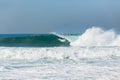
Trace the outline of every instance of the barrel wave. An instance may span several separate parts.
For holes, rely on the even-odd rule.
[[[0,38],[0,46],[6,46],[13,47],[11,46],[16,47],[50,47],[65,46],[69,46],[70,42],[64,38],[58,36],[53,34],[38,34],[36,35],[19,36],[15,36],[3,37]]]

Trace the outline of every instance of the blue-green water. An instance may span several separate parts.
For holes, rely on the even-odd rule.
[[[66,39],[53,34],[33,34],[35,35],[31,34],[16,34],[6,35],[8,34],[4,35],[6,34],[2,35],[1,33],[0,37],[1,35],[0,40],[0,46],[4,46],[15,47],[50,47],[65,46],[69,46],[70,44],[70,42]]]
[[[115,33],[114,31],[105,31],[99,28],[91,28],[86,30],[83,34],[79,35],[79,34],[74,35],[70,34],[59,34],[55,33],[45,34],[2,34],[0,36],[0,80],[119,80],[120,78],[120,35]]]

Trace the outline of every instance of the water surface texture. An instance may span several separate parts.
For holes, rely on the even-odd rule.
[[[55,33],[43,34],[3,34],[0,35],[0,80],[119,80],[120,78],[120,36],[113,31],[111,30],[107,31],[101,30],[103,29],[93,27],[93,28],[88,29],[82,34],[59,34]]]

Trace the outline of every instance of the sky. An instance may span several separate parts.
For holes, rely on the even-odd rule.
[[[23,33],[21,34],[28,33],[47,33],[51,32],[66,33],[80,33],[84,32],[87,28],[94,26],[101,27],[104,29],[113,29],[119,32],[120,30],[120,0],[0,0],[0,33],[3,34],[10,34]]]

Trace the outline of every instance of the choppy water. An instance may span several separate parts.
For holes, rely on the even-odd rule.
[[[55,33],[45,34],[34,34],[36,35],[30,34],[9,34],[5,35],[1,34],[0,37],[0,80],[119,80],[120,78],[120,35],[115,33],[113,30],[104,31],[103,29],[92,27],[94,28],[87,29],[82,35],[76,34],[78,35],[66,34],[59,34]]]
[[[120,76],[120,47],[59,47],[39,48],[19,47],[0,47],[0,80],[119,80]]]

